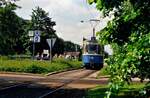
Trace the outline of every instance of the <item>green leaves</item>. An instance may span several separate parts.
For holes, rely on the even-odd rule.
[[[24,30],[24,28],[23,28],[26,23],[22,18],[18,17],[14,11],[19,7],[13,3],[7,3],[1,7],[0,8],[0,54],[3,55],[13,54],[23,52],[21,53],[25,52],[25,49],[26,47],[22,45],[26,42],[27,39],[25,39],[26,32]]]
[[[41,32],[40,38],[41,37],[40,43],[37,43],[36,46],[35,53],[39,52],[41,55],[44,49],[50,50],[49,49],[49,47],[46,41],[46,39],[51,38],[58,38],[55,32],[56,32],[53,28],[56,24],[48,15],[50,14],[48,13],[41,8],[40,7],[36,7],[35,10],[34,8],[31,16],[31,21],[29,25],[28,26],[28,30],[40,30]],[[30,49],[31,51],[33,50],[31,49]],[[31,45],[30,47],[32,47]]]
[[[93,0],[88,0],[88,3],[91,4],[95,1]]]
[[[110,0],[98,0],[95,2],[98,10],[102,11],[107,15],[113,9],[117,9],[114,13],[115,18],[112,21],[108,22],[107,27],[97,33],[97,37],[98,36],[101,43],[106,44],[111,44],[111,45],[113,49],[113,56],[108,59],[107,62],[108,66],[108,70],[111,76],[111,85],[109,85],[110,89],[109,89],[107,98],[112,96],[111,95],[118,92],[124,84],[128,84],[131,82],[131,78],[137,76],[135,77],[139,77],[142,80],[146,78],[150,78],[150,27],[149,23],[150,19],[149,14],[150,7],[147,5],[150,5],[149,0]],[[93,4],[95,0],[90,0]]]
[[[99,0],[87,0],[89,4],[95,3]]]

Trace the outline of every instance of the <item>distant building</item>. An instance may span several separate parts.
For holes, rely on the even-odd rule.
[[[70,59],[74,58],[72,59],[78,59],[79,57],[80,52],[64,52],[65,57],[68,58],[72,58]]]

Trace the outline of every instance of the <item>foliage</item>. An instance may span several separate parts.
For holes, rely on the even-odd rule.
[[[73,51],[80,50],[80,46],[77,44],[75,44],[70,41],[65,41],[64,44],[64,51],[72,52]]]
[[[42,53],[44,49],[48,49],[47,50],[49,49],[48,43],[47,45],[46,39],[51,38],[58,38],[56,34],[55,35],[55,30],[53,28],[56,24],[55,22],[51,20],[52,19],[48,17],[49,13],[45,12],[42,8],[38,7],[35,8],[35,10],[34,8],[31,16],[31,20],[28,26],[29,26],[28,29],[29,30],[34,30],[32,31],[36,30],[40,30],[41,32],[40,39],[40,43],[36,43],[35,45],[36,53],[39,52],[40,52],[40,54]],[[30,47],[31,49],[29,50],[32,50],[32,47]]]
[[[27,60],[13,60],[5,59],[1,59],[0,62],[0,71],[13,72],[19,72],[34,73],[47,73],[57,71],[69,69],[74,68],[80,68],[81,62],[77,61],[73,61],[61,59],[56,59],[53,61],[52,62],[48,61],[36,61],[25,59]]]
[[[52,55],[58,54],[57,55],[65,53],[64,52],[64,42],[66,41],[62,40],[64,39],[58,38],[57,39],[54,46],[53,45],[53,50],[51,51],[53,51]]]
[[[56,24],[55,22],[51,20],[52,19],[48,17],[49,13],[45,12],[42,8],[38,7],[37,7],[34,9],[33,10],[31,17],[31,29],[34,30],[41,30],[43,32],[42,35],[43,36],[45,36],[49,38],[50,37],[56,37],[55,33],[55,29],[54,31],[53,26],[57,25]]]
[[[0,2],[0,54],[2,55],[23,54],[29,52],[28,50],[32,51],[32,46],[33,44],[29,42],[29,38],[28,34],[29,30],[40,30],[41,32],[41,42],[39,43],[35,43],[35,55],[38,51],[41,55],[44,49],[49,50],[49,47],[46,41],[46,39],[51,38],[55,38],[57,39],[55,44],[53,48],[53,52],[52,55],[58,54],[63,54],[65,50],[66,51],[75,51],[75,44],[71,42],[66,41],[66,42],[55,34],[55,30],[53,28],[56,24],[52,19],[48,17],[49,13],[45,12],[42,8],[38,7],[36,7],[33,11],[31,16],[31,20],[25,20],[16,15],[15,9],[19,8],[21,8],[14,3],[16,2],[3,0],[1,1]],[[77,48],[79,49],[79,45],[76,46],[78,46]]]
[[[104,65],[104,66],[99,72],[97,76],[97,78],[102,78],[99,76],[104,76],[109,77],[110,72],[109,74],[108,70],[107,65]]]
[[[104,0],[88,0],[90,4],[95,3],[96,3],[97,7],[97,9],[103,11],[104,15],[105,16],[109,16],[112,10],[114,13],[114,18],[112,21],[108,22],[107,27],[100,31],[98,35],[100,39],[101,43],[107,44],[111,44],[112,48],[113,48],[114,52],[112,57],[108,59],[107,64],[108,62],[108,69],[110,72],[111,77],[110,82],[110,87],[107,98],[108,97],[110,97],[112,93],[117,94],[122,87],[126,84],[129,84],[131,81],[131,77],[136,76],[140,78],[142,82],[142,80],[148,78],[150,79],[150,46],[150,24],[149,26],[150,19],[150,15],[149,17],[150,11],[150,4],[149,0],[110,0],[112,1]],[[148,95],[148,92],[144,93]]]
[[[37,6],[35,10],[34,8],[31,16],[32,17],[31,22],[29,25],[30,25],[29,28],[31,30],[40,30],[41,32],[41,41],[40,43],[36,43],[36,52],[40,52],[40,55],[43,51],[43,49],[45,49],[49,50],[49,47],[46,41],[46,39],[51,38],[55,38],[57,39],[53,48],[53,55],[58,54],[63,54],[64,51],[75,51],[75,44],[71,42],[67,41],[65,41],[57,36],[55,33],[55,30],[53,28],[56,24],[55,22],[51,20],[52,19],[48,17],[49,13],[45,12],[42,8],[38,7]],[[79,49],[79,44],[78,47]]]
[[[26,44],[25,44],[27,40],[26,37],[27,39],[26,35],[27,35],[25,31],[24,32],[24,27],[26,23],[26,21],[25,20],[21,18],[16,15],[15,11],[18,7],[18,6],[14,4],[16,3],[6,2],[2,1],[4,2],[3,5],[0,5],[0,54],[5,55],[17,53],[21,53],[25,52],[26,46]]]
[[[138,93],[141,89],[142,88],[143,88],[145,84],[143,83],[133,83],[129,86],[124,87],[120,90],[118,95],[114,95],[110,98],[145,98],[141,96],[143,95],[138,95]],[[106,85],[100,85],[95,88],[88,90],[87,94],[85,98],[104,98],[106,93],[105,92],[110,88]]]

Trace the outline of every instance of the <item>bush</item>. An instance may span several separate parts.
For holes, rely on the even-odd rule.
[[[43,67],[32,64],[33,65],[30,65],[24,68],[24,72],[31,73],[40,73],[47,72],[47,69]]]
[[[24,60],[13,60],[3,59],[1,60],[0,61],[0,71],[18,72],[34,73],[47,73],[57,71],[69,69],[74,68],[80,68],[81,62],[77,61],[73,61],[61,59],[56,59],[53,61],[52,62],[48,61],[42,61],[26,60],[28,59]]]

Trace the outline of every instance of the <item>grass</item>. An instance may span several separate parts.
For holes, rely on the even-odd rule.
[[[52,62],[48,61],[43,61],[31,60],[27,59],[19,60],[12,60],[6,59],[6,57],[2,58],[0,60],[0,71],[11,72],[18,72],[33,73],[37,73],[41,74],[41,73],[43,74],[56,71],[64,70],[74,68],[80,68],[81,66],[81,62],[73,60],[57,59],[53,60]]]
[[[101,69],[100,69],[99,73],[98,73],[96,78],[99,79],[97,78],[106,77],[110,77],[110,75],[107,70],[107,66],[105,66]]]
[[[138,94],[142,87],[143,88],[145,84],[146,83],[131,83],[133,84],[123,87],[122,89],[117,96],[113,96],[110,98],[142,98],[144,97],[140,97],[139,94]],[[105,92],[108,90],[108,86],[106,85],[99,85],[101,86],[97,86],[96,88],[91,89],[87,91],[87,96],[84,98],[104,98],[106,94]]]

